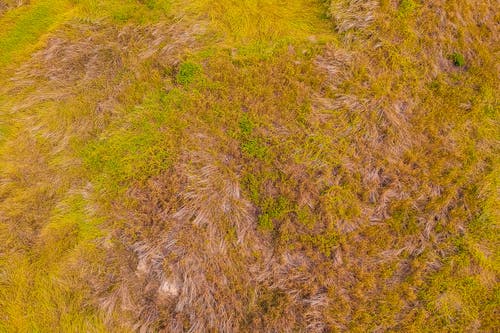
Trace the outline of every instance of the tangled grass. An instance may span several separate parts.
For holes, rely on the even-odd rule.
[[[499,182],[498,69],[498,20],[495,1],[360,1],[356,0],[238,1],[93,1],[33,0],[17,8],[9,2],[0,6],[0,82],[0,331],[128,332],[220,332],[441,331],[493,332],[498,329],[498,186]]]

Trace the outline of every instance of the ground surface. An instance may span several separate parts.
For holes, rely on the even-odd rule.
[[[493,332],[499,330],[499,141],[499,2],[494,0],[322,0],[136,0],[56,0],[0,1],[0,332],[340,332]]]

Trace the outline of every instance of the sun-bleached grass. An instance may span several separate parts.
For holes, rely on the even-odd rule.
[[[54,2],[42,0],[9,11],[1,17],[0,45],[7,45],[9,60],[0,65],[8,70],[0,98],[0,331],[162,331],[166,332],[243,331],[495,331],[498,302],[498,134],[498,69],[495,58],[498,35],[493,4],[482,1],[305,1],[199,1],[74,1],[61,7]],[[37,9],[51,7],[47,19],[38,22]],[[30,31],[24,25],[36,20]]]
[[[261,1],[247,0],[239,1],[225,0],[215,3],[204,0],[194,0],[187,8],[199,15],[208,16],[212,24],[213,31],[220,36],[227,42],[246,43],[277,41],[284,38],[300,39],[308,37],[312,34],[325,32],[326,21],[320,19],[323,14],[321,1],[311,0],[303,0],[286,3],[275,0],[265,0]]]

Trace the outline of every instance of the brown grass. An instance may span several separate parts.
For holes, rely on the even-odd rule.
[[[94,309],[107,330],[150,332],[254,331],[259,332],[405,331],[495,331],[498,302],[498,242],[495,238],[498,190],[498,109],[497,20],[493,1],[377,1],[331,0],[327,11],[334,27],[323,36],[293,41],[286,27],[271,35],[273,20],[256,33],[250,20],[229,20],[241,7],[227,1],[210,13],[211,25],[182,19],[162,24],[139,26],[73,22],[49,39],[46,47],[20,68],[4,91],[12,98],[3,106],[15,132],[2,147],[0,206],[2,252],[41,258],[66,274],[54,286],[65,286],[71,290],[87,284],[79,307]],[[75,194],[83,197],[84,220],[101,217],[104,235],[92,237],[93,250],[78,249],[78,255],[71,256],[73,227],[46,226],[71,209],[66,201]],[[0,281],[14,288],[16,275],[11,271]],[[463,55],[466,63],[459,67],[450,57],[455,52]],[[297,17],[279,8],[277,21]],[[276,43],[270,46],[262,36],[267,30]],[[59,243],[60,247],[49,251],[43,244]],[[10,294],[2,291],[0,301],[5,305]],[[252,12],[250,17],[265,18],[262,12]],[[210,29],[225,27],[222,36]],[[266,1],[270,9],[277,3]]]

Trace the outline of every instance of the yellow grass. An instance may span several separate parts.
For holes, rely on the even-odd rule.
[[[396,331],[406,332],[447,331],[497,331],[499,255],[498,237],[500,168],[498,109],[498,16],[494,2],[477,0],[468,1],[252,0],[193,1],[35,0],[21,3],[5,2],[0,9],[0,332],[139,332]]]

